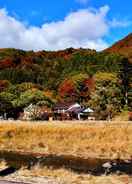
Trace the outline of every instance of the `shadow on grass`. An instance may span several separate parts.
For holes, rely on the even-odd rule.
[[[30,169],[37,164],[38,165],[42,167],[46,166],[48,167],[53,166],[51,167],[55,169],[62,168],[70,169],[76,172],[83,173],[90,173],[90,174],[98,176],[104,174],[109,174],[113,173],[124,174],[132,175],[132,160],[111,159],[99,158],[92,158],[90,157],[86,159],[85,158],[69,155],[52,155],[29,153],[21,152],[1,151],[0,152],[0,160],[4,159],[9,167],[10,168],[8,168],[0,173],[1,174],[10,174],[14,172],[18,169],[24,166],[28,169]]]
[[[11,174],[15,173],[18,169],[17,169],[13,167],[9,167],[1,171],[0,172],[0,177],[4,177]]]

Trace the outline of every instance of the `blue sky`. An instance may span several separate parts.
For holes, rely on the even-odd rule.
[[[46,0],[48,1],[40,0],[0,0],[0,47],[11,47],[20,48],[28,50],[40,50],[44,49],[49,50],[54,50],[61,49],[72,46],[73,47],[86,47],[94,48],[100,50],[110,45],[119,39],[131,32],[132,26],[132,13],[131,15],[132,7],[132,1],[128,0],[124,1],[118,0],[56,0]]]

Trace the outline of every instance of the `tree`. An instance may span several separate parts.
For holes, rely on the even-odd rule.
[[[71,76],[67,79],[66,79],[60,84],[59,89],[58,91],[60,96],[65,100],[68,100],[77,101],[81,103],[85,101],[86,101],[87,98],[89,98],[90,94],[94,87],[94,81],[92,77],[90,78],[87,74],[83,74],[79,73],[81,74],[75,74]]]
[[[129,58],[123,58],[120,64],[121,67],[119,68],[121,68],[119,72],[119,77],[121,81],[121,87],[124,99],[123,101],[124,105],[129,106],[127,107],[131,109],[132,107],[132,63],[127,59]]]
[[[95,76],[96,86],[95,90],[91,95],[91,99],[89,103],[91,106],[95,111],[98,120],[99,119],[104,120],[110,118],[108,119],[112,119],[114,115],[115,115],[119,112],[120,112],[122,106],[121,101],[122,96],[121,91],[118,85],[118,79],[116,75],[111,73],[97,73]]]
[[[42,102],[50,106],[52,103],[52,99],[51,101],[48,97],[44,96],[43,91],[41,91],[37,89],[31,89],[26,91],[22,93],[21,93],[19,97],[13,101],[13,104],[14,106],[23,107],[23,108],[26,107],[31,104],[35,104],[42,103]]]
[[[0,80],[0,92],[5,91],[11,84],[8,80]]]
[[[13,107],[12,100],[16,97],[12,94],[7,92],[1,92],[0,95],[0,114],[3,115],[5,114],[3,113],[7,113],[13,109]]]

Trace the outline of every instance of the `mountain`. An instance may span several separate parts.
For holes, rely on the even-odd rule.
[[[7,80],[14,84],[19,84],[25,82],[29,82],[41,85],[47,89],[57,90],[59,85],[65,80],[68,80],[75,76],[82,74],[84,75],[93,76],[98,72],[107,72],[118,73],[120,66],[119,64],[122,58],[117,54],[106,53],[100,52],[96,52],[95,50],[85,49],[79,48],[81,49],[75,49],[71,48],[60,51],[41,51],[37,52],[31,51],[26,51],[9,48],[7,49],[0,49],[0,80]]]
[[[26,66],[26,67],[30,66],[29,67],[34,64],[41,64],[45,61],[51,61],[60,59],[63,60],[68,61],[75,55],[79,54],[83,56],[91,54],[95,54],[97,52],[94,50],[89,49],[85,49],[79,48],[81,49],[68,48],[64,50],[54,51],[44,51],[46,50],[36,52],[32,51],[26,51],[18,49],[10,48],[2,48],[4,49],[0,49],[0,69],[10,68],[22,67],[22,68]]]
[[[89,104],[94,108],[98,107],[99,113],[103,118],[106,118],[108,112],[107,105],[109,105],[108,107],[114,106],[113,110],[119,112],[122,107],[127,103],[130,108],[131,106],[131,89],[132,84],[131,79],[131,62],[127,57],[123,57],[120,53],[132,59],[132,33],[131,35],[102,52],[97,52],[94,50],[80,48],[80,49],[69,48],[64,50],[56,51],[40,51],[36,52],[32,51],[26,51],[10,48],[4,49],[0,49],[0,114],[4,112],[8,112],[10,106],[11,113],[18,108],[24,108],[32,103],[34,104],[39,102],[39,106],[43,104],[49,106],[56,102],[71,102],[75,101],[83,104],[87,106]],[[94,101],[96,97],[98,101]],[[100,113],[102,111],[102,116]]]
[[[130,34],[126,36],[126,37],[121,40],[120,40],[104,51],[105,52],[111,53],[115,53],[124,55],[130,59],[128,60],[131,60],[132,62],[132,33],[130,33]]]

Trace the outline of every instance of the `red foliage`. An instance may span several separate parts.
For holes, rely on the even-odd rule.
[[[0,92],[6,89],[9,85],[9,81],[7,80],[0,80]]]
[[[93,78],[87,78],[89,79],[85,79],[83,82],[83,87],[80,92],[80,96],[84,98],[86,98],[90,97],[91,92],[95,89],[95,82]]]
[[[58,89],[59,95],[62,98],[67,97],[71,97],[72,99],[73,100],[74,100],[79,97],[86,98],[88,98],[89,97],[92,90],[94,90],[95,84],[94,79],[92,78],[87,78],[89,79],[84,79],[86,80],[82,81],[81,85],[82,83],[81,87],[82,86],[78,92],[78,90],[76,84],[72,81],[74,80],[68,79],[64,80],[60,86],[59,87],[59,91]]]
[[[129,112],[129,120],[132,121],[132,112]]]
[[[26,66],[27,66],[31,67],[33,63],[33,57],[34,59],[33,55],[25,56],[17,55],[19,56],[13,57],[15,56],[10,56],[5,58],[1,60],[0,61],[0,69],[11,68],[9,67],[14,68],[18,66],[23,66],[21,67]]]
[[[74,95],[76,92],[75,86],[72,80],[69,79],[67,80],[68,79],[64,80],[64,82],[59,86],[59,90],[57,91],[59,91],[59,95],[62,97],[70,96],[74,96]]]
[[[121,40],[117,42],[113,45],[104,51],[106,51],[107,52],[121,54],[128,56],[126,57],[131,57],[132,42],[132,33],[130,33],[130,34]]]
[[[26,56],[28,57],[24,57],[22,60],[22,64],[27,66],[31,67],[33,63],[33,57],[31,56]]]
[[[2,69],[14,66],[12,59],[8,58],[6,59],[5,59],[1,61],[0,62],[0,69]]]
[[[84,83],[87,88],[91,91],[95,88],[95,82],[93,78],[89,78],[85,80]]]
[[[72,54],[76,53],[78,50],[78,49],[69,48],[64,50],[58,51],[54,51],[50,52],[46,51],[39,51],[35,53],[36,56],[49,58],[50,59],[57,58],[61,57],[59,58],[63,58],[67,60],[72,56]]]

